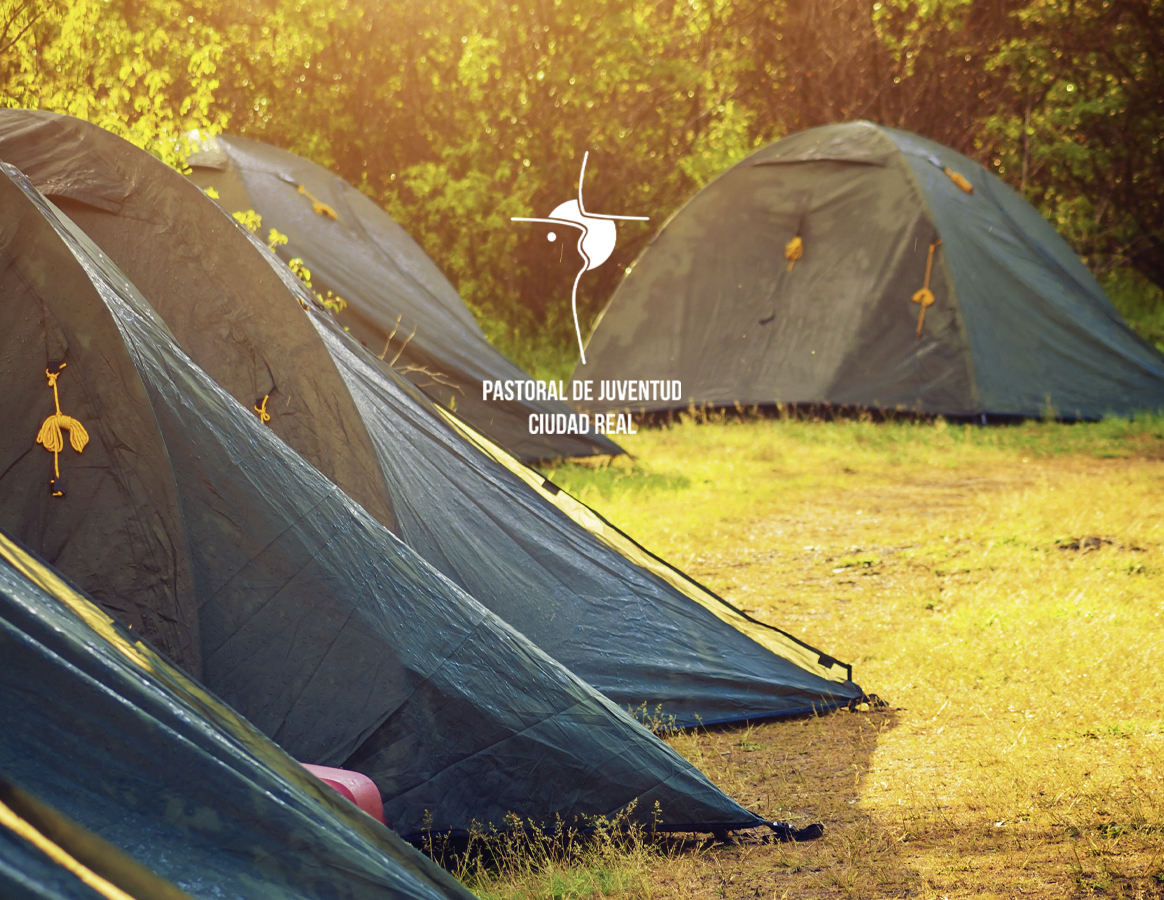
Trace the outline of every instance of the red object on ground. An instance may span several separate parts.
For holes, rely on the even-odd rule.
[[[301,763],[304,768],[359,808],[383,824],[386,824],[381,797],[378,789],[372,780],[364,774],[344,769]]]

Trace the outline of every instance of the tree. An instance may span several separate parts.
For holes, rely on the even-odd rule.
[[[137,3],[125,0],[0,0],[0,99],[6,107],[25,107],[65,113],[89,120],[178,165],[184,148],[183,134],[195,127],[210,131],[223,126],[225,119],[215,108],[216,71],[224,49],[218,34],[190,17],[181,16],[179,4],[165,0]]]
[[[515,354],[532,341],[570,346],[569,290],[580,261],[571,242],[547,243],[546,228],[510,222],[512,216],[543,215],[575,193],[582,153],[590,151],[585,198],[594,211],[651,216],[647,225],[624,223],[613,259],[581,280],[580,312],[590,322],[649,237],[695,190],[758,146],[805,127],[862,117],[920,133],[979,159],[1020,189],[1053,220],[1098,272],[1128,259],[1159,284],[1164,282],[1164,236],[1160,196],[1164,87],[1160,81],[1162,0],[534,0],[527,4],[469,0],[0,0],[0,84],[6,104],[52,109],[91,119],[178,165],[185,131],[223,127],[282,146],[335,170],[387,208],[438,262],[502,349]]]
[[[305,154],[330,166],[384,204],[442,265],[476,313],[501,325],[490,334],[505,346],[507,330],[527,334],[548,329],[564,342],[569,336],[568,297],[579,259],[571,243],[549,247],[545,229],[510,222],[512,216],[542,215],[575,193],[583,152],[590,151],[586,196],[590,209],[651,216],[648,225],[625,224],[613,260],[583,279],[581,300],[585,315],[591,318],[660,221],[707,179],[752,146],[746,111],[731,98],[735,71],[745,57],[725,21],[726,3],[550,0],[523,6],[459,0],[399,3],[386,0],[355,0],[341,6],[317,55],[304,62],[297,94],[253,85],[221,94],[239,130]]]
[[[1164,288],[1164,76],[1164,2],[1160,0],[1034,0],[1017,14],[1023,33],[1002,45],[990,65],[1010,69],[1006,96],[985,122],[983,152],[1044,212],[1099,274],[1129,261],[1156,285]]]

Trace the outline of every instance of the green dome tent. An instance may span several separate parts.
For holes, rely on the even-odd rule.
[[[777,629],[755,622],[641,547],[431,401],[316,310],[297,279],[186,180],[144,152],[87,122],[38,112],[0,111],[0,157],[16,164],[63,209],[138,287],[195,362],[239,401],[254,408],[269,393],[270,427],[316,467],[332,466],[331,478],[353,498],[374,494],[380,520],[435,567],[567,668],[622,707],[645,708],[682,727],[806,713],[861,699],[848,667]],[[335,453],[346,457],[342,472],[329,461]]]
[[[250,250],[230,216],[224,216],[188,181],[149,154],[97,126],[72,117],[32,110],[0,110],[0,158],[17,167],[104,251],[159,312],[186,352],[245,406],[266,410],[268,427],[388,529],[396,527],[386,486],[375,460],[373,444],[350,399],[327,373],[335,368],[312,328],[298,320],[277,322],[280,302],[286,302],[287,288],[268,265],[240,265],[236,257],[240,247]]]
[[[448,407],[453,400],[461,417],[524,461],[623,452],[605,435],[530,435],[529,418],[532,413],[569,414],[572,410],[558,401],[484,401],[481,382],[529,380],[529,376],[491,346],[455,289],[414,240],[376,204],[341,178],[296,155],[253,140],[222,136],[206,141],[203,150],[189,157],[193,180],[201,187],[214,189],[227,212],[254,210],[260,214],[264,227],[275,227],[290,239],[278,252],[285,259],[302,258],[317,290],[332,290],[349,304],[340,314],[341,322],[381,358],[397,359],[396,366],[437,402]]]
[[[63,579],[50,565],[0,533],[0,738],[0,802],[12,815],[0,817],[0,897],[112,900],[110,893],[96,891],[60,867],[60,858],[44,857],[45,842],[33,843],[30,826],[85,867],[138,900],[218,900],[226,895],[243,900],[301,900],[394,898],[468,900],[473,896],[440,868],[316,779],[254,728]]]
[[[136,564],[155,577],[187,577],[171,629],[177,650],[198,652],[184,663],[201,671],[204,683],[298,760],[364,771],[381,789],[388,825],[407,838],[503,823],[509,813],[544,824],[613,815],[636,801],[638,817],[664,830],[725,830],[764,824],[628,716],[443,577],[308,464],[189,360],[146,302],[97,247],[12,167],[0,163],[0,270],[6,306],[0,337],[0,419],[7,425],[0,441],[0,527],[40,553],[79,561],[70,575],[83,584],[122,577],[103,558],[92,532],[145,541]],[[146,497],[136,487],[145,459],[157,490]],[[68,549],[75,539],[93,554],[81,560]]]
[[[595,407],[660,409],[699,405],[806,403],[907,410],[957,416],[1039,416],[1049,411],[1072,420],[1164,408],[1164,358],[1128,328],[1087,269],[1035,209],[979,164],[941,145],[899,130],[858,121],[796,133],[751,155],[704,188],[664,225],[613,295],[589,339],[586,365],[573,376],[597,380],[660,379],[682,381],[682,401],[673,404],[617,400]]]

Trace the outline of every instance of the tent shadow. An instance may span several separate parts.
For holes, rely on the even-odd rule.
[[[651,833],[617,818],[596,831],[567,826],[563,832],[533,828],[515,817],[512,828],[476,833],[472,836],[433,835],[418,848],[470,885],[485,889],[522,892],[535,883],[607,883],[630,891],[636,884],[650,895],[743,897],[770,896],[862,896],[903,893],[917,882],[917,873],[901,862],[896,836],[872,817],[859,801],[880,739],[898,725],[898,710],[877,707],[864,713],[847,710],[747,724],[723,725],[669,733],[666,742],[704,771],[717,786],[766,819],[787,822],[797,828],[820,822],[826,827],[821,839],[799,843],[781,843],[765,828],[722,836],[680,832]]]
[[[667,741],[702,770],[724,791],[768,820],[785,821],[798,828],[818,821],[826,827],[822,838],[804,843],[775,843],[758,831],[733,835],[728,841],[717,841],[704,835],[674,835],[663,840],[664,859],[647,876],[659,893],[680,896],[708,891],[726,897],[829,895],[847,896],[892,894],[908,890],[917,875],[900,863],[896,838],[864,809],[860,798],[881,738],[898,725],[898,711],[888,707],[864,712],[839,711],[829,714],[743,725],[713,727],[671,736]]]

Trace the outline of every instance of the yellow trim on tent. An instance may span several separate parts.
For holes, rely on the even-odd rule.
[[[607,523],[592,509],[562,490],[552,492],[546,489],[544,478],[442,406],[434,404],[448,423],[481,451],[519,477],[542,497],[617,553],[655,575],[686,596],[775,654],[826,680],[845,683],[849,678],[849,668],[827,657],[828,665],[822,664],[822,655],[778,630],[750,619],[643,548],[622,532]]]
[[[272,744],[247,721],[175,666],[141,641],[131,642],[115,626],[115,620],[70,586],[53,571],[0,532],[0,557],[8,562],[19,572],[70,609],[92,631],[136,666],[156,677],[209,719],[227,730],[266,764],[285,775],[300,772],[298,764]],[[297,779],[296,783],[302,788],[310,779]]]
[[[85,866],[52,840],[43,834],[0,800],[0,826],[5,827],[33,845],[56,863],[69,871],[85,884],[101,895],[109,900],[135,900],[134,897]]]
[[[88,627],[137,666],[152,673],[156,671],[151,658],[152,654],[141,643],[131,644],[113,626],[114,620],[92,603],[69,587],[57,574],[24,551],[4,534],[0,533],[0,555],[28,579],[69,607]]]

